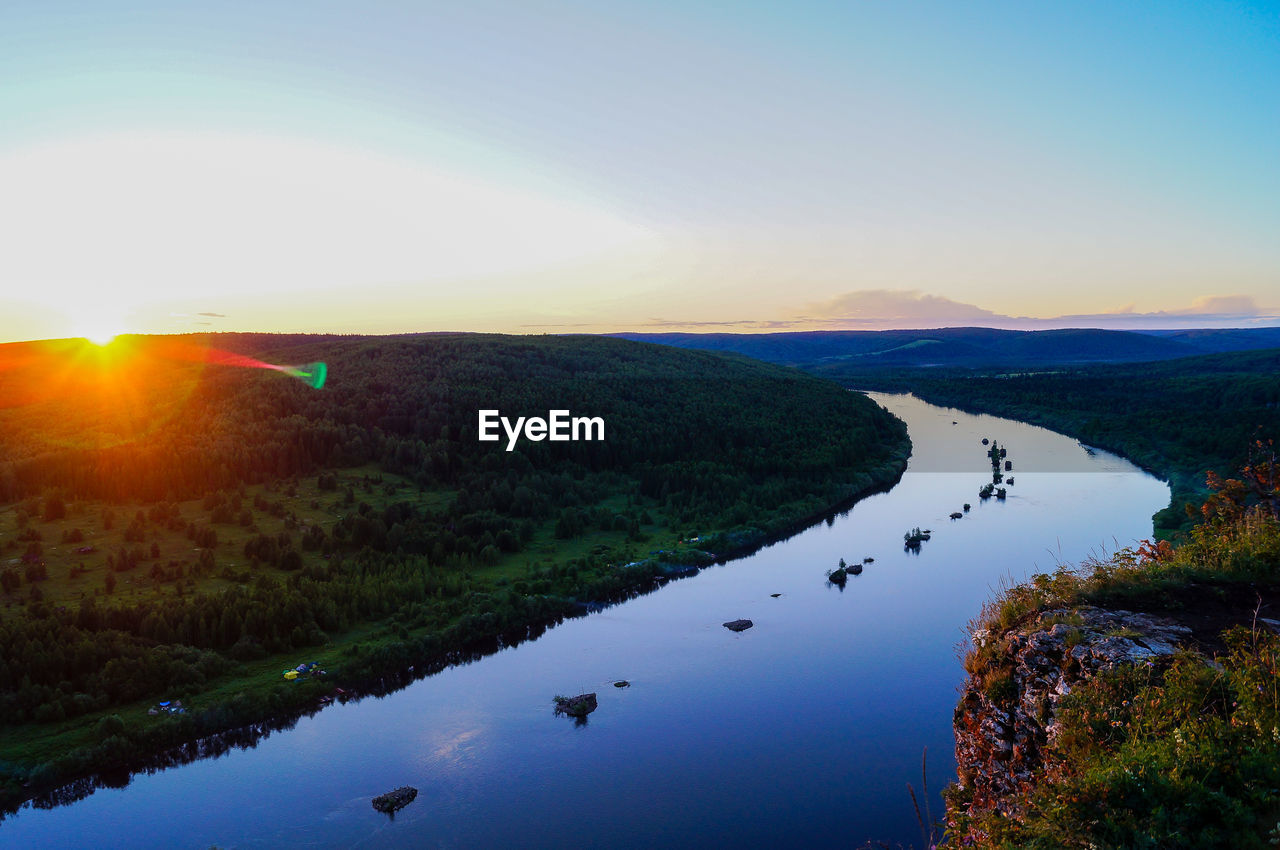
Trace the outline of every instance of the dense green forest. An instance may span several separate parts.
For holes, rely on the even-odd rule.
[[[104,348],[71,341],[0,346],[0,792],[8,805],[90,771],[132,765],[161,747],[315,705],[338,688],[376,687],[380,678],[475,647],[525,639],[538,626],[762,543],[898,477],[909,449],[904,425],[870,401],[835,384],[767,364],[609,338],[445,335],[374,338],[222,335],[205,339],[123,338]],[[544,417],[552,407],[605,420],[604,441],[492,443],[477,440],[477,409]],[[242,368],[248,355],[277,365],[327,361],[330,381],[319,391],[270,369]],[[316,659],[327,675],[284,682],[279,670]],[[185,711],[147,713],[157,701],[180,699]]]
[[[1009,331],[980,328],[949,328],[928,330],[815,332],[762,334],[626,334],[626,338],[647,340],[683,348],[739,353],[797,367],[855,388],[914,393],[927,400],[974,412],[988,412],[1042,425],[1123,455],[1170,481],[1173,494],[1170,506],[1154,517],[1158,536],[1185,535],[1193,520],[1184,509],[1206,497],[1206,471],[1222,473],[1241,467],[1255,439],[1280,436],[1280,348],[1280,328],[1212,329],[1143,332],[1078,329],[1047,331]]]
[[[1245,465],[1254,442],[1280,437],[1280,349],[1206,355],[1152,363],[1059,367],[1043,371],[1007,372],[950,369],[860,370],[842,364],[817,367],[811,371],[859,388],[912,392],[931,402],[1023,420],[1069,434],[1090,445],[1118,453],[1171,481],[1172,505],[1155,516],[1157,533],[1164,537],[1187,531],[1193,521],[1185,506],[1204,501],[1207,470],[1224,477]]]
[[[820,331],[765,333],[626,333],[618,336],[686,348],[737,353],[763,360],[808,369],[829,366],[867,370],[910,367],[933,368],[1019,368],[1096,363],[1147,362],[1221,352],[1262,349],[1280,345],[1280,328],[1163,330],[1157,331],[1106,330],[1084,328],[1024,331],[974,327],[907,330],[863,331]]]

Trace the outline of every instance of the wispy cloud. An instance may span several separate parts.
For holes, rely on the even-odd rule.
[[[717,328],[779,328],[788,327],[799,324],[802,320],[745,320],[707,321],[686,321],[657,318],[651,318],[642,324],[643,327],[678,327]]]
[[[199,312],[195,314],[203,317],[222,318],[226,318],[226,314],[223,314],[215,312]]]
[[[1024,317],[1009,317],[975,305],[956,301],[945,297],[926,294],[918,290],[895,290],[878,289],[849,292],[830,300],[813,304],[806,308],[806,318],[816,322],[837,323],[853,327],[882,328],[987,324],[993,321],[1025,321]]]
[[[746,332],[776,330],[831,329],[868,330],[975,326],[1029,330],[1075,327],[1119,329],[1262,326],[1280,324],[1280,311],[1261,308],[1253,297],[1244,295],[1217,295],[1200,297],[1187,307],[1155,311],[1138,311],[1132,303],[1113,311],[1044,317],[1016,316],[916,290],[856,290],[828,300],[803,306],[791,317],[768,320],[709,321],[653,318],[636,327],[695,331],[705,329]]]
[[[1110,313],[1069,315],[1040,321],[1051,322],[1060,327],[1062,322],[1077,323],[1092,323],[1110,327],[1186,327],[1199,324],[1216,325],[1232,324],[1241,325],[1261,325],[1272,324],[1280,320],[1280,311],[1263,309],[1253,297],[1241,295],[1205,296],[1197,299],[1188,307],[1170,310],[1143,312],[1135,311],[1132,305]]]
[[[1041,329],[1071,327],[1142,328],[1273,324],[1280,320],[1280,311],[1263,309],[1250,295],[1215,295],[1198,298],[1189,307],[1155,311],[1137,311],[1132,303],[1114,311],[1042,317],[1017,316],[999,313],[979,306],[923,293],[918,290],[864,290],[848,293],[831,300],[808,306],[799,320],[815,325],[856,329],[949,327],[970,325],[1024,329]]]

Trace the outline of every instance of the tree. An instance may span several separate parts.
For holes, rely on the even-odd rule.
[[[42,516],[43,521],[47,522],[64,519],[66,515],[66,506],[62,499],[54,495],[50,495],[45,501]]]
[[[1242,470],[1242,476],[1257,500],[1275,517],[1280,518],[1280,463],[1278,463],[1273,439],[1265,442],[1257,440],[1250,449],[1248,461]]]
[[[126,726],[122,719],[117,715],[114,714],[102,717],[95,726],[95,734],[101,742],[113,736],[122,734]]]

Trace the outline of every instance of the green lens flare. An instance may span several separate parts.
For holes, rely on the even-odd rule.
[[[320,389],[324,386],[327,376],[327,365],[323,362],[316,362],[294,367],[283,367],[283,371],[290,375],[298,378],[308,385],[315,389]]]

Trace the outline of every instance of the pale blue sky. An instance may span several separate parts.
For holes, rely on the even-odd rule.
[[[0,10],[0,177],[24,189],[0,201],[0,221],[23,249],[0,267],[9,318],[0,339],[67,333],[66,301],[114,290],[122,328],[178,331],[195,312],[223,312],[218,329],[355,330],[696,327],[709,322],[805,327],[947,324],[969,304],[1017,321],[1110,313],[1094,322],[1179,323],[1227,323],[1272,322],[1280,309],[1280,13],[1277,3],[360,3],[93,4],[7,3]],[[276,219],[307,223],[278,243],[257,236]],[[33,192],[54,198],[43,215],[29,216]],[[116,172],[113,180],[57,178],[57,174]],[[440,225],[455,202],[477,214]],[[82,238],[101,247],[78,260],[71,256]],[[510,191],[510,213],[484,217]],[[297,292],[318,290],[299,312]]]

